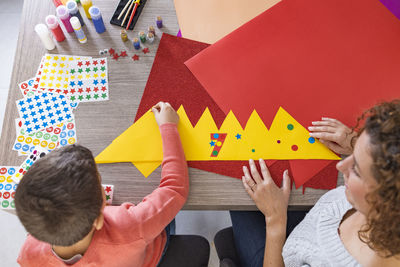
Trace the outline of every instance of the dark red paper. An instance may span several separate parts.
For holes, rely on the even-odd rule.
[[[198,121],[206,107],[208,107],[215,120],[218,127],[220,126],[225,118],[225,114],[216,104],[213,100],[183,63],[210,45],[198,42],[165,34],[162,35],[158,49],[140,104],[136,115],[135,122],[156,103],[160,101],[168,101],[176,109],[183,105],[189,118],[193,125]],[[189,161],[188,166],[211,172],[240,179],[243,175],[242,166],[248,166],[248,161]],[[279,185],[281,184],[283,171],[289,169],[292,176],[292,172],[290,168],[289,161],[283,160],[279,161],[267,161],[270,172],[275,182]],[[330,189],[336,187],[337,174],[336,170],[329,169],[324,175],[323,179],[331,182],[327,183],[333,187],[323,189]],[[313,188],[318,188],[318,184],[321,179],[318,175],[319,169],[314,174],[304,177]]]
[[[377,0],[284,0],[193,57],[185,63],[223,111],[227,112],[232,109],[240,122],[244,124],[254,108],[269,127],[280,105],[304,126],[308,126],[314,120],[320,120],[322,116],[334,117],[349,125],[353,125],[361,112],[382,100],[389,100],[399,97],[400,79],[400,21]]]

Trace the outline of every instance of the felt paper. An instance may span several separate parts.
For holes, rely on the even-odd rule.
[[[238,0],[204,0],[200,1],[196,0],[174,0],[175,8],[177,17],[181,31],[183,37],[194,40],[212,44],[245,23],[269,8],[279,2],[279,0],[253,0],[250,2],[246,2]],[[257,37],[251,40],[255,40],[259,37]]]
[[[252,110],[256,109],[267,126],[272,122],[275,109],[282,105],[303,126],[309,126],[311,121],[318,120],[323,116],[336,118],[348,125],[354,125],[357,117],[364,110],[383,100],[390,100],[399,97],[400,41],[400,23],[379,1],[373,0],[291,0],[281,2],[211,46],[193,57],[185,63],[223,111],[233,110],[241,123],[245,122]],[[241,42],[249,35],[258,35],[257,41]]]
[[[15,173],[18,168],[18,166],[0,166],[0,209],[15,209],[14,198],[15,200],[15,191],[17,187],[17,185],[12,179],[12,177]]]
[[[159,46],[136,116],[135,120],[139,119],[147,111],[156,103],[161,100],[169,102],[177,110],[181,105],[190,107],[186,112],[193,126],[196,124],[205,108],[208,107],[216,123],[217,127],[220,127],[226,115],[221,110],[210,96],[198,82],[183,63],[188,59],[209,46],[206,44],[182,38],[178,38],[167,34],[163,34]],[[248,161],[189,161],[188,166],[211,172],[240,179],[243,175],[242,166],[248,165]],[[327,167],[310,167],[310,170],[314,170],[315,176],[309,176],[310,172],[303,174],[296,173],[302,179],[308,180],[304,186],[315,188],[330,189],[336,187],[337,175],[337,170],[329,166],[335,166],[336,160],[331,163],[327,162]],[[290,168],[290,161],[270,161],[267,164],[273,177],[277,181],[282,178],[283,171]],[[148,162],[144,163],[136,163],[136,167],[146,176],[159,166],[161,162]],[[307,160],[312,162],[315,160]]]
[[[399,20],[400,18],[400,1],[398,0],[380,0],[380,2],[382,2]]]

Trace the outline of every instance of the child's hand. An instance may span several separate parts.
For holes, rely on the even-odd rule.
[[[311,124],[315,126],[308,127],[309,131],[311,131],[310,136],[319,139],[319,141],[335,152],[339,154],[348,155],[352,154],[355,142],[357,137],[357,133],[353,131],[348,127],[339,121],[335,119],[327,118],[322,118],[322,121],[316,121]]]
[[[179,121],[179,116],[176,112],[171,106],[168,102],[159,102],[154,106],[152,107],[152,111],[154,114],[158,125],[160,126],[165,123],[173,123],[177,124]]]

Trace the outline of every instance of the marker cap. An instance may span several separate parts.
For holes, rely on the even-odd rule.
[[[45,20],[47,25],[50,29],[54,29],[57,28],[59,24],[57,20],[56,16],[52,15],[47,15],[49,16],[46,16]]]
[[[69,17],[69,13],[67,7],[66,7],[62,5],[56,8],[56,13],[59,18],[65,20],[63,19],[67,19]]]

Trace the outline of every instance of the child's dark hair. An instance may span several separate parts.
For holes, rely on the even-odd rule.
[[[36,162],[23,177],[17,188],[15,198],[15,205],[18,217],[28,232],[37,239],[57,246],[70,246],[84,238],[92,229],[95,219],[99,216],[103,203],[102,191],[99,174],[91,151],[81,145],[71,145],[53,151]]]

